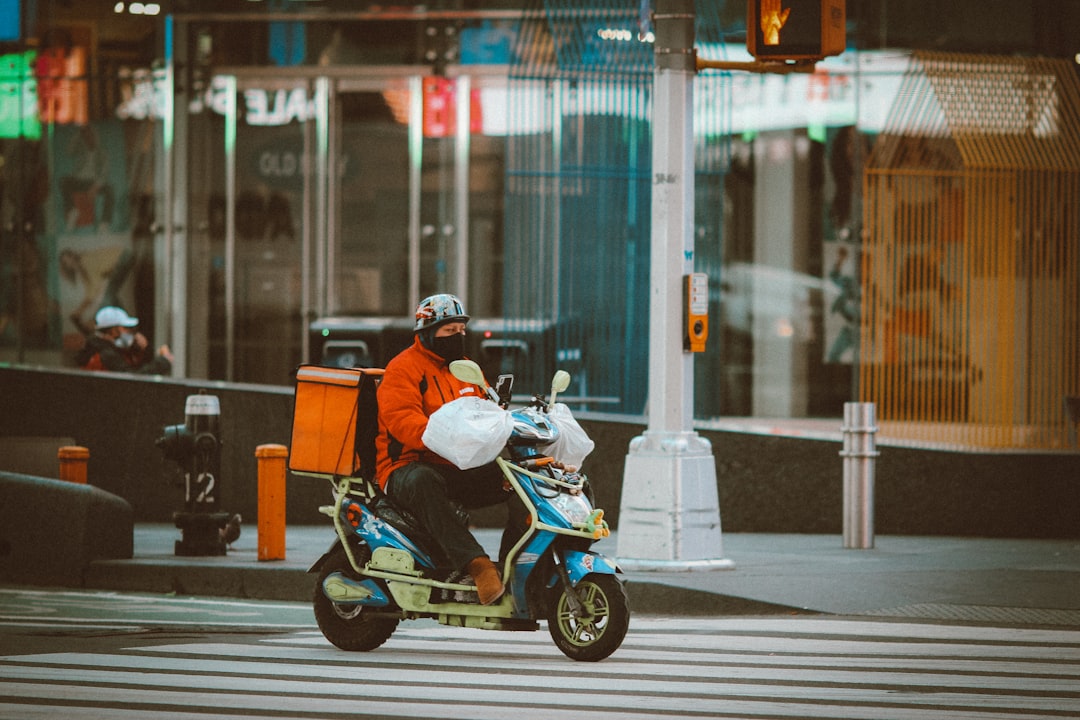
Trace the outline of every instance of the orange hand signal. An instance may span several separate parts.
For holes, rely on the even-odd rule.
[[[791,8],[781,10],[780,0],[761,0],[760,9],[760,25],[763,35],[763,45],[779,45],[779,33],[782,27],[786,24]]]

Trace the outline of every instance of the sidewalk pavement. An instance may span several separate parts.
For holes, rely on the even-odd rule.
[[[632,610],[638,614],[711,616],[815,613],[956,621],[1051,625],[1080,627],[1080,539],[1052,540],[890,536],[877,536],[871,549],[845,549],[840,535],[762,534],[724,534],[721,559],[730,561],[730,569],[631,571],[624,574]],[[93,561],[83,577],[84,588],[309,602],[316,582],[307,570],[334,541],[331,525],[287,527],[285,560],[258,561],[256,526],[248,525],[224,557],[179,557],[173,550],[181,532],[170,524],[136,524],[133,559]],[[497,552],[500,531],[482,528],[475,533],[485,547]],[[617,542],[614,535],[596,544],[595,550],[615,557]]]

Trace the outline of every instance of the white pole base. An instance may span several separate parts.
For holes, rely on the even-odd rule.
[[[626,458],[617,537],[617,563],[628,570],[705,570],[734,568],[733,561],[723,559],[720,519],[715,467],[710,443],[693,432],[658,433],[647,431],[632,441]]]

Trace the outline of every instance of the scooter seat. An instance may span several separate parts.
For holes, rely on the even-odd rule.
[[[425,534],[419,522],[407,511],[396,505],[388,496],[380,494],[368,505],[376,516],[395,527],[415,542],[419,542],[420,536]]]
[[[380,494],[369,503],[369,507],[375,515],[401,532],[420,549],[427,553],[437,567],[449,568],[450,562],[434,538],[414,515],[399,506],[390,498],[384,494]],[[454,508],[458,511],[459,518],[464,517],[464,525],[468,526],[468,516],[463,509]]]

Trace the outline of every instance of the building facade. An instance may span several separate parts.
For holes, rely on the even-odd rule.
[[[539,388],[557,365],[572,370],[579,408],[639,416],[647,401],[652,53],[648,4],[621,2],[437,2],[391,6],[338,0],[126,3],[4,2],[3,60],[0,359],[69,368],[98,306],[118,303],[140,318],[146,334],[173,347],[177,376],[282,385],[299,362],[383,364],[408,339],[408,317],[419,297],[444,290],[460,294],[473,317],[471,351],[491,372],[514,371],[524,392]],[[875,329],[904,327],[879,315],[899,305],[868,291],[899,290],[905,265],[921,293],[940,289],[905,256],[869,267],[867,247],[880,240],[879,140],[895,128],[922,51],[1041,56],[1076,66],[1078,3],[1060,0],[1029,8],[1010,3],[882,1],[848,4],[848,50],[805,73],[783,75],[703,70],[695,81],[695,269],[709,274],[710,337],[695,361],[695,417],[839,417],[846,399],[880,400],[888,422],[964,424],[977,422],[957,398],[992,382],[999,398],[1042,364],[997,365],[961,390],[939,383],[890,405],[878,394],[899,386],[866,373],[884,357]],[[1034,414],[1029,396],[994,422],[1050,429],[994,443],[1062,447],[1070,417],[1060,399],[1080,393],[1076,315],[1066,315],[1056,334],[1065,342]],[[1031,338],[1048,307],[1075,305],[1077,216],[1054,216],[1053,222],[1017,225],[1018,243],[1050,246],[1051,282],[1020,285],[1051,297],[1027,307],[1019,334]],[[697,3],[697,54],[710,59],[745,60],[745,2]],[[986,284],[959,282],[977,271],[935,252],[940,286],[986,289]],[[970,337],[963,317],[979,311],[965,302],[949,333],[992,354],[995,336]],[[1075,165],[1065,152],[1056,206],[1067,205]],[[933,166],[931,143],[921,143],[922,171],[961,173],[965,165]],[[918,217],[958,228],[964,224],[937,205]],[[1025,358],[1047,353],[1049,339],[1025,344]],[[1069,108],[1070,90],[1047,101]],[[964,234],[958,248],[981,242]]]

